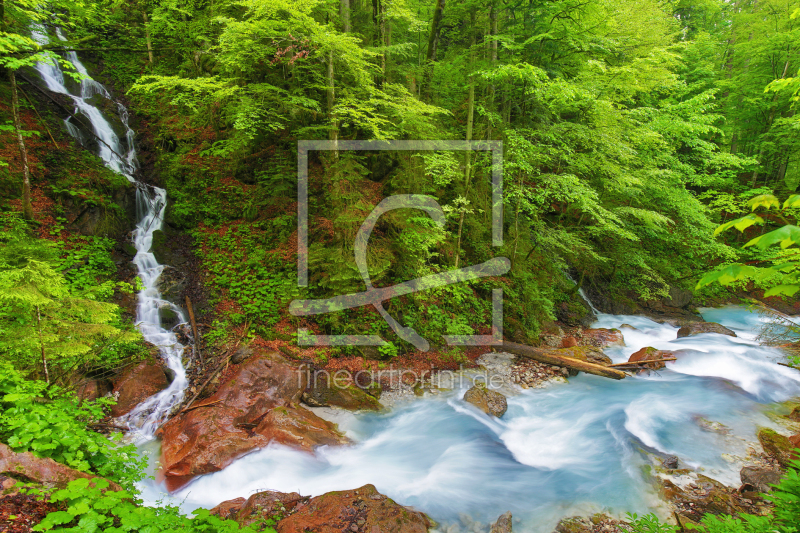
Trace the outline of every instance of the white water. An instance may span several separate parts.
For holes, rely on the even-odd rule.
[[[737,331],[738,339],[711,333],[677,340],[677,328],[636,316],[600,315],[595,327],[617,327],[626,322],[638,330],[622,329],[628,346],[605,350],[617,362],[626,361],[630,354],[644,346],[685,351],[666,370],[616,381],[584,374],[548,388],[521,390],[509,397],[509,411],[499,421],[477,411],[460,400],[470,381],[452,391],[416,399],[381,414],[337,412],[336,422],[357,444],[347,447],[322,447],[313,455],[276,445],[243,457],[221,472],[201,477],[179,493],[167,497],[162,486],[148,481],[141,485],[146,501],[162,500],[183,506],[184,510],[213,506],[222,501],[267,489],[313,495],[371,484],[394,499],[427,512],[440,523],[440,531],[484,531],[503,511],[512,511],[515,531],[550,533],[560,517],[604,511],[621,516],[628,512],[658,511],[662,503],[644,470],[647,465],[658,465],[665,455],[678,455],[683,465],[730,485],[738,486],[740,469],[756,439],[757,428],[762,425],[785,431],[767,416],[770,403],[800,395],[800,372],[773,363],[783,357],[778,350],[759,346],[753,341],[762,318],[739,307],[705,310],[706,319],[720,322]],[[711,422],[725,425],[726,431],[714,431]],[[149,451],[157,457],[156,442]]]
[[[111,100],[111,96],[104,86],[91,78],[75,52],[67,52],[66,57],[82,77],[79,83],[67,81],[60,65],[53,60],[53,64],[38,63],[36,69],[49,90],[70,97],[75,105],[74,115],[81,118],[80,122],[91,125],[94,137],[85,132],[70,118],[64,121],[68,132],[82,143],[97,138],[98,154],[106,166],[122,174],[135,184],[138,222],[132,235],[133,243],[137,252],[133,260],[144,288],[138,293],[137,326],[146,340],[157,346],[166,365],[174,372],[175,376],[168,388],[139,405],[125,417],[125,422],[137,440],[149,440],[174,406],[181,402],[188,383],[182,361],[184,346],[179,343],[174,332],[162,328],[159,310],[167,306],[180,317],[180,322],[187,322],[181,308],[161,298],[158,288],[158,279],[164,268],[150,251],[154,232],[162,227],[166,201],[166,190],[155,187],[150,188],[133,178],[138,166],[133,131],[129,126],[127,109],[120,102],[113,102],[117,110],[120,129],[125,132],[124,140],[120,139],[111,123],[96,104],[94,98]],[[49,37],[44,27],[36,25],[32,31],[33,37],[41,44],[49,43]],[[60,29],[56,29],[56,37],[66,41]]]

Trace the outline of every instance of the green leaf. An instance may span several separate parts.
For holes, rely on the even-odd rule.
[[[761,270],[752,266],[736,264],[738,265],[731,265],[722,269],[708,273],[700,280],[694,290],[696,290],[715,282],[725,285],[759,274]]]
[[[733,227],[742,232],[746,229],[756,224],[761,224],[765,221],[759,216],[751,213],[743,217],[725,223],[717,227],[714,232],[714,236]]]
[[[784,249],[795,244],[800,243],[800,228],[793,225],[788,225],[755,238],[746,243],[744,247],[756,246],[758,249],[763,250],[772,245],[778,243]]]
[[[767,290],[764,294],[765,298],[766,297],[781,295],[792,296],[800,289],[800,285],[780,285]]]
[[[749,200],[748,203],[754,212],[758,207],[765,207],[766,209],[770,209],[773,207],[778,208],[780,207],[780,203],[774,195],[770,194],[762,194],[764,195],[759,195]]]
[[[783,209],[792,208],[796,208],[800,207],[800,195],[796,194],[792,195],[784,202]]]

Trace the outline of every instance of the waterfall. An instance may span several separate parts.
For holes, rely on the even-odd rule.
[[[123,104],[115,102],[120,121],[125,131],[124,139],[120,138],[98,107],[89,100],[95,97],[111,100],[110,92],[100,83],[92,79],[75,52],[67,52],[66,56],[81,77],[78,95],[68,88],[64,73],[58,62],[36,64],[36,69],[49,90],[70,97],[75,107],[73,114],[88,121],[98,142],[98,155],[106,166],[122,174],[136,186],[137,224],[132,236],[134,246],[137,252],[133,260],[143,287],[138,296],[136,323],[145,340],[158,347],[164,362],[174,373],[174,379],[166,389],[141,403],[124,418],[125,423],[138,440],[151,440],[157,428],[183,399],[188,382],[182,360],[184,347],[178,340],[174,332],[161,327],[160,310],[166,307],[176,313],[182,323],[187,323],[183,310],[174,304],[161,298],[158,288],[158,281],[164,267],[158,263],[151,251],[153,233],[162,228],[167,199],[165,190],[157,187],[148,187],[134,177],[138,164],[134,141],[135,135],[128,123],[129,113]],[[67,131],[81,143],[89,139],[80,129],[80,125],[69,118],[64,121]],[[34,39],[41,44],[47,44],[50,38],[42,25],[35,25],[31,32]],[[62,41],[66,40],[59,27],[54,33]]]

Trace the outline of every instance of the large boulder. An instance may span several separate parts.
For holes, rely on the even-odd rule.
[[[310,381],[309,385],[302,395],[303,402],[312,407],[332,406],[352,410],[381,410],[382,406],[377,399],[352,383],[338,379],[335,374],[324,372],[317,372]]]
[[[756,491],[762,493],[770,492],[772,489],[771,485],[778,484],[781,478],[780,471],[768,468],[753,466],[746,466],[741,469],[740,473],[740,477],[742,484],[741,491]]]
[[[622,332],[618,329],[597,328],[593,329],[587,329],[582,332],[582,341],[580,344],[602,348],[613,346],[625,346],[624,338]]]
[[[305,504],[298,505],[292,514],[280,521],[276,526],[277,533],[305,533],[311,531],[318,533],[426,533],[433,524],[425,514],[400,505],[378,492],[373,485],[366,485],[354,490],[331,492],[312,498]]]
[[[668,479],[661,479],[663,496],[675,507],[676,512],[693,521],[699,522],[706,513],[717,515],[723,514],[736,515],[745,510],[736,490],[727,487],[721,483],[699,473],[696,481],[683,488],[679,487]]]
[[[64,487],[70,482],[79,479],[102,479],[98,476],[78,471],[48,458],[40,458],[29,452],[15,452],[5,444],[0,443],[0,474],[6,474],[16,479],[20,478],[49,486]],[[118,485],[109,481],[108,490],[118,491],[123,489]]]
[[[677,337],[680,338],[687,337],[707,333],[713,333],[735,337],[737,336],[736,333],[720,324],[712,322],[697,322],[684,325],[678,330]]]
[[[307,374],[288,363],[277,351],[263,351],[254,354],[236,369],[213,395],[174,417],[160,428],[159,435],[162,439],[162,465],[168,490],[177,490],[196,476],[221,470],[240,456],[274,442],[306,450],[322,445],[344,444],[348,441],[336,431],[335,426],[298,405],[302,393],[307,387]]]
[[[118,401],[112,408],[111,413],[113,417],[119,417],[128,413],[141,402],[163,390],[170,384],[163,367],[158,363],[150,361],[143,361],[124,370],[113,381],[113,392]]]
[[[507,402],[505,397],[501,394],[493,390],[487,389],[485,385],[481,383],[470,388],[465,394],[463,398],[465,402],[469,403],[477,407],[486,413],[498,417],[503,416],[507,409]]]
[[[629,358],[628,362],[635,362],[656,360],[660,360],[674,356],[674,352],[668,351],[662,351],[652,347],[645,347],[632,354]],[[652,370],[656,370],[664,368],[667,365],[663,362],[655,362],[651,363],[645,363],[644,366]]]

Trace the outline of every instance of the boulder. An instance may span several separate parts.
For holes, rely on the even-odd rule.
[[[507,402],[505,397],[501,394],[495,391],[486,388],[484,384],[480,383],[475,385],[466,392],[463,398],[465,402],[472,404],[486,413],[501,418],[507,409]]]
[[[794,457],[792,451],[796,445],[787,437],[778,433],[771,429],[762,427],[759,431],[757,436],[766,454],[776,459],[782,467],[787,467],[789,463]]]
[[[682,514],[687,518],[698,522],[707,513],[718,515],[723,514],[739,514],[744,510],[737,498],[736,491],[725,486],[717,481],[698,473],[698,479],[686,489],[681,488],[667,479],[660,480],[662,484],[662,495],[675,506],[677,512]]]
[[[512,515],[510,510],[499,517],[495,523],[491,527],[489,533],[512,533]]]
[[[304,497],[297,493],[283,493],[275,491],[263,491],[254,494],[246,499],[241,497],[223,502],[211,510],[210,513],[227,519],[236,520],[241,526],[248,526],[263,519],[282,518],[291,513],[299,503],[304,503],[308,501],[309,497]]]
[[[16,478],[21,478],[50,486],[65,487],[68,483],[77,479],[102,479],[98,476],[75,470],[51,459],[36,457],[32,452],[15,452],[5,444],[0,443],[0,473]],[[109,490],[116,491],[123,490],[118,484],[109,481]]]
[[[578,346],[578,342],[576,338],[572,336],[567,336],[562,339],[560,346],[560,348],[568,348]]]
[[[279,522],[275,527],[278,533],[305,533],[311,531],[318,533],[426,533],[433,524],[425,514],[399,504],[379,493],[373,485],[366,485],[354,490],[331,492],[310,499],[307,503],[297,505],[293,513]]]
[[[165,389],[168,385],[169,381],[161,365],[152,361],[143,361],[135,365],[128,367],[113,380],[113,391],[118,401],[112,408],[111,413],[113,417],[119,417],[128,413],[137,405],[151,396]]]
[[[671,470],[677,469],[679,466],[679,457],[672,455],[664,458],[662,462],[662,466],[666,469]]]
[[[741,469],[740,473],[740,477],[742,484],[740,491],[756,491],[762,493],[770,492],[772,489],[771,485],[779,483],[781,478],[781,473],[776,470],[768,468],[753,466],[746,466]]]
[[[307,388],[307,374],[287,362],[277,351],[257,351],[242,364],[238,365],[212,396],[193,405],[192,409],[178,414],[160,428],[158,434],[162,439],[162,463],[167,487],[171,492],[183,486],[196,476],[221,470],[243,455],[274,442],[310,451],[316,446],[342,444],[349,442],[335,430],[335,426],[298,405],[302,392]]]
[[[588,346],[593,346],[601,348],[612,346],[625,346],[624,338],[622,332],[618,329],[597,328],[595,329],[587,329],[583,331],[582,341],[581,344]]]
[[[602,513],[598,513],[589,517],[574,516],[565,518],[560,521],[553,533],[592,533],[596,531],[620,531],[619,522],[607,515]]]
[[[791,420],[796,422],[800,422],[800,406],[796,406],[798,407],[794,407],[790,414],[786,416]]]
[[[302,396],[302,401],[312,407],[332,406],[352,410],[379,410],[383,407],[376,398],[355,385],[336,378],[335,374],[331,374],[327,372],[319,372],[314,375]]]
[[[678,330],[677,337],[680,338],[687,337],[707,333],[713,333],[735,337],[737,336],[736,333],[720,324],[712,322],[697,322],[684,325]]]
[[[253,349],[247,346],[242,346],[237,349],[231,357],[231,362],[238,365],[244,362],[253,355],[254,352]]]
[[[576,346],[569,348],[564,348],[553,350],[552,353],[557,356],[568,357],[579,360],[604,366],[610,365],[614,362],[608,356],[604,354],[602,350],[596,347],[588,346]]]
[[[651,360],[660,360],[666,358],[673,357],[674,353],[670,351],[664,351],[658,350],[652,347],[645,347],[632,354],[629,358],[627,362],[635,362]],[[666,365],[664,362],[655,362],[653,363],[646,363],[644,366],[652,370],[664,369]]]
[[[112,389],[109,382],[107,380],[87,379],[79,383],[75,390],[80,400],[89,401],[95,400],[108,394]]]

